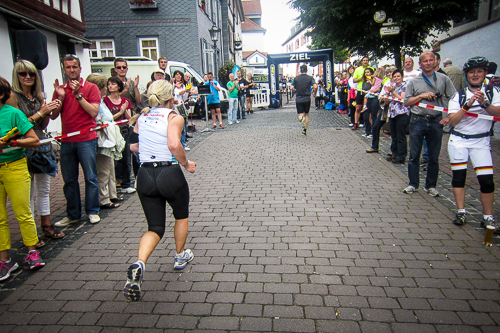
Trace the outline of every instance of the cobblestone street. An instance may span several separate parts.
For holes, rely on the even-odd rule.
[[[189,142],[189,159],[198,163],[195,174],[186,173],[191,195],[187,247],[193,250],[195,258],[183,271],[174,271],[173,217],[168,213],[166,234],[146,266],[142,301],[132,303],[125,301],[122,290],[126,279],[126,268],[136,259],[139,240],[147,225],[137,194],[128,195],[120,208],[101,212],[102,221],[94,225],[85,222],[65,228],[67,238],[48,241],[41,253],[48,265],[36,272],[31,272],[21,263],[27,249],[21,245],[16,219],[9,215],[15,243],[11,252],[22,268],[0,286],[0,319],[2,332],[181,332],[198,331],[225,332],[248,331],[305,332],[500,332],[500,240],[495,236],[495,246],[488,248],[483,246],[484,231],[479,228],[481,213],[475,175],[469,169],[466,207],[471,216],[470,222],[460,228],[452,224],[454,204],[450,183],[451,175],[445,143],[441,156],[441,170],[438,186],[441,196],[434,199],[421,189],[412,195],[403,194],[402,190],[407,184],[406,165],[394,165],[385,160],[390,141],[382,136],[380,154],[366,154],[370,142],[360,136],[364,131],[350,131],[347,116],[324,110],[311,110],[311,121],[307,136],[302,136],[294,105],[289,104],[280,109],[255,111],[239,124],[201,133],[205,123],[196,120],[197,131]],[[52,217],[55,222],[63,216],[66,207],[59,173],[52,183]],[[500,165],[500,140],[492,139],[496,174]],[[495,203],[495,218],[500,221],[500,207]]]

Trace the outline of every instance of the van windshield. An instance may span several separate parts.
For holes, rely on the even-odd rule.
[[[189,65],[187,65],[187,67],[189,71],[196,80],[198,84],[202,84],[203,82],[203,78],[194,68]]]

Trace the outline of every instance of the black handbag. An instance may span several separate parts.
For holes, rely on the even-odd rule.
[[[37,148],[31,148],[26,150],[26,154],[28,162],[28,169],[30,173],[43,173],[55,177],[58,170],[58,166],[56,156],[52,148],[52,143],[48,143],[44,144]]]

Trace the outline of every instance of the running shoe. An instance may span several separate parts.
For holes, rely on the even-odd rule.
[[[124,295],[127,300],[135,301],[139,301],[141,297],[141,286],[143,278],[144,266],[141,262],[137,262],[130,265],[127,271],[127,281],[124,288]]]
[[[194,257],[194,255],[190,249],[186,249],[183,253],[175,255],[174,264],[174,269],[181,270],[179,269],[184,269],[188,262],[192,261]]]
[[[462,226],[466,221],[466,213],[462,212],[458,212],[460,213],[457,213],[455,219],[453,221],[454,224],[460,226]]]
[[[306,120],[304,115],[300,120],[302,127],[305,128],[306,124]]]
[[[25,262],[28,263],[30,269],[32,270],[40,268],[44,266],[45,266],[45,262],[43,260],[40,256],[40,252],[36,250],[33,250],[29,252],[27,257],[25,258]]]
[[[11,272],[15,271],[19,267],[17,263],[12,260],[10,257],[9,260],[1,262],[0,263],[0,281],[3,281],[9,278],[11,274]]]
[[[90,214],[89,217],[89,221],[92,225],[93,224],[100,222],[101,219],[100,219],[99,215],[95,214]]]
[[[64,217],[62,220],[55,222],[54,226],[55,225],[57,227],[65,227],[73,223],[76,223],[80,221],[79,219],[69,219],[68,217]]]
[[[437,192],[436,188],[427,188],[429,189],[425,189],[424,188],[425,192],[429,193],[432,197],[438,197],[440,195],[438,191]]]
[[[404,193],[411,194],[417,191],[417,189],[413,186],[409,185],[411,186],[408,186],[405,188],[403,190]]]
[[[224,129],[224,127],[222,123],[219,124],[219,125],[221,129]]]
[[[302,132],[302,136],[306,136],[307,134],[307,130],[304,128]]]
[[[500,228],[496,222],[495,222],[493,217],[492,216],[488,216],[490,217],[484,218],[481,222],[481,227],[484,228],[485,228],[490,225],[495,227],[495,231],[494,232],[495,234],[499,234],[500,232]]]
[[[123,188],[118,192],[122,193],[131,194],[136,192],[136,189],[132,187],[127,187],[129,188]]]
[[[212,127],[213,128],[217,128],[217,125],[214,123]]]

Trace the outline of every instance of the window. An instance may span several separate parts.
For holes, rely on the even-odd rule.
[[[491,20],[500,17],[500,0],[492,0],[490,4],[490,12],[489,19]]]
[[[114,40],[95,40],[89,48],[90,54],[90,58],[94,58],[113,57],[115,56],[114,44]]]
[[[140,54],[145,57],[147,57],[153,60],[158,60],[159,54],[158,42],[158,38],[140,38],[139,41],[140,50]]]
[[[186,70],[185,69],[184,67],[174,66],[170,66],[170,74],[171,78],[174,78],[174,72],[178,70],[184,74]]]
[[[473,18],[471,19],[464,19],[461,21],[457,22],[453,22],[453,28],[455,28],[466,24],[477,20],[478,19],[478,15],[479,5],[472,9],[473,11]],[[467,9],[464,10],[467,11]]]

